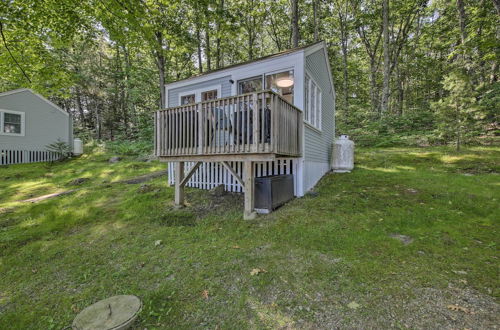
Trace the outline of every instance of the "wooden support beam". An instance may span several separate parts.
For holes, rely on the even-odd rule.
[[[180,185],[183,180],[184,176],[184,167],[185,163],[183,161],[179,161],[175,163],[175,194],[174,203],[176,207],[183,207],[184,205],[184,186]]]
[[[269,154],[243,154],[234,154],[206,155],[194,155],[164,156],[160,156],[159,160],[163,162],[176,162],[180,161],[191,162],[211,162],[234,161],[258,161],[256,162],[272,161],[276,160],[277,157],[281,157],[283,155]],[[285,156],[289,157],[288,155]]]
[[[228,162],[223,161],[222,163],[225,168],[227,169],[240,185],[244,188],[245,185],[243,181],[239,175],[234,170],[230,165]]]
[[[254,171],[254,165],[253,161],[245,161],[244,164],[244,220],[251,220],[255,219],[256,215],[254,208],[254,188],[255,184]]]
[[[194,174],[201,164],[201,162],[197,162],[190,170],[188,174],[183,178],[180,184],[183,188],[184,187],[191,177]]]

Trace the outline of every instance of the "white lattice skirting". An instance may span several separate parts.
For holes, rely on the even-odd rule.
[[[53,161],[60,159],[57,153],[49,151],[33,150],[8,150],[0,149],[0,165],[5,165],[27,163]]]
[[[189,187],[204,189],[212,189],[222,184],[224,185],[226,191],[235,192],[244,192],[241,186],[221,163],[204,162],[195,172],[186,185]],[[291,159],[279,159],[275,161],[261,162],[255,162],[255,173],[256,177],[261,177],[270,175],[291,174],[296,174],[296,161]],[[243,162],[228,162],[241,178],[243,171]],[[174,169],[175,167],[173,163],[168,163],[168,181],[170,185],[174,185]],[[195,162],[186,162],[185,168],[186,174],[194,166]],[[297,180],[295,180],[295,192],[297,192]]]

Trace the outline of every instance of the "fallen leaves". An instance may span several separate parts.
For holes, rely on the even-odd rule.
[[[260,268],[254,268],[250,273],[251,276],[253,276],[257,275],[261,273],[265,273],[268,272],[264,269]]]
[[[154,244],[156,246],[158,246],[162,244],[162,240],[156,240]]]
[[[359,304],[354,301],[353,301],[351,302],[347,305],[347,306],[352,309],[356,309],[360,307],[360,304]]]
[[[240,246],[236,245],[234,245],[230,248],[236,249],[240,249]]]
[[[209,297],[209,292],[208,290],[204,290],[201,292],[201,296],[205,299],[208,299]]]

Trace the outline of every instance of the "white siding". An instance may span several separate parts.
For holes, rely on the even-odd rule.
[[[317,182],[330,168],[331,149],[333,142],[335,131],[335,123],[334,119],[335,111],[335,105],[334,92],[331,85],[328,66],[324,51],[325,50],[321,49],[306,56],[305,65],[306,71],[309,75],[319,86],[322,92],[321,104],[322,108],[321,126],[321,130],[316,129],[306,124],[304,130],[304,191],[310,190]]]
[[[231,76],[230,75],[222,77],[208,80],[181,87],[170,89],[168,91],[168,107],[174,107],[179,105],[179,94],[196,90],[202,89],[206,87],[207,89],[211,89],[211,87],[221,85],[221,94],[218,98],[231,96],[232,89],[232,85],[230,82]]]
[[[31,92],[31,90],[26,89],[18,91],[7,92],[0,96],[0,109],[24,112],[25,130],[24,136],[0,135],[0,155],[2,164],[53,160],[51,154],[45,152],[46,146],[58,140],[59,139],[67,143],[72,147],[73,142],[72,131],[72,120],[70,116],[46,100]]]

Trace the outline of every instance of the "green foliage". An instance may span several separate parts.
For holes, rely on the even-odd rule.
[[[0,14],[5,41],[0,40],[0,91],[21,87],[31,87],[73,114],[76,134],[85,140],[151,140],[153,133],[151,113],[160,107],[161,84],[290,48],[290,0],[159,0],[155,1],[103,0],[59,1],[18,0],[0,2]],[[384,63],[383,56],[381,1],[336,0],[330,1],[299,1],[301,46],[315,41],[314,32],[327,43],[335,87],[337,104],[337,126],[344,134],[372,136],[384,144],[402,140],[398,137],[423,134],[440,143],[446,143],[456,139],[458,126],[464,125],[462,135],[464,142],[472,142],[478,136],[493,136],[498,129],[498,53],[498,14],[493,1],[407,1],[389,1],[389,63]],[[381,113],[381,94],[384,66],[390,69],[390,92],[387,112]],[[452,95],[461,95],[471,108],[458,110],[464,122],[457,126],[452,119]],[[467,70],[467,86],[459,86],[457,75],[458,67]],[[458,3],[464,3],[464,26],[460,25]],[[23,75],[21,68],[26,72],[29,80]]]
[[[46,150],[52,152],[56,153],[59,157],[59,160],[64,160],[71,156],[72,151],[72,147],[67,143],[58,139],[57,141],[46,146]]]
[[[438,117],[438,130],[442,139],[446,141],[455,140],[458,151],[463,140],[468,138],[473,134],[473,130],[481,118],[478,112],[479,108],[471,85],[470,78],[463,70],[455,70],[445,77],[443,84],[445,89],[449,94],[437,102],[433,104]]]
[[[153,146],[152,142],[143,140],[135,141],[122,140],[118,139],[120,140],[106,142],[106,150],[111,153],[118,155],[128,155],[132,156],[141,155],[147,155],[151,154],[153,150]]]

